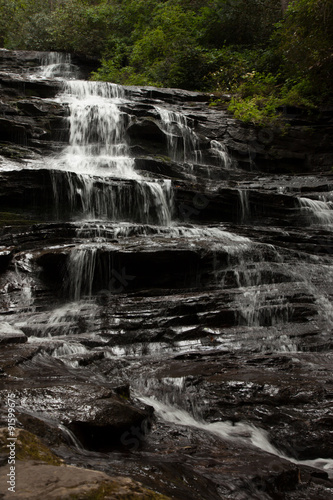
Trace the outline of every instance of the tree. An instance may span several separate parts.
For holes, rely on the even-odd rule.
[[[289,6],[284,19],[278,26],[276,37],[278,41],[280,51],[284,59],[284,65],[287,76],[294,78],[302,79],[311,83],[313,91],[319,94],[332,94],[333,64],[333,4],[332,0],[294,0]]]

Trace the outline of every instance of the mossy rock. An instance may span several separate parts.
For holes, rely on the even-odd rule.
[[[170,498],[163,495],[147,489],[138,483],[132,482],[126,485],[126,491],[123,490],[123,485],[116,480],[111,482],[105,482],[100,484],[98,488],[86,493],[82,495],[72,495],[68,498],[72,500],[141,500],[170,500]]]
[[[108,477],[105,473],[68,466],[47,447],[41,441],[37,436],[23,429],[16,429],[15,453],[19,476],[22,480],[20,487],[26,498],[39,498],[43,490],[46,498],[58,498],[57,493],[62,493],[60,497],[70,500],[170,500],[168,497],[148,489],[139,483],[129,478],[121,477]],[[9,433],[7,428],[0,428],[0,454],[8,455],[8,443]],[[36,483],[33,478],[35,474],[39,475],[40,483]],[[58,466],[62,466],[60,471]]]
[[[40,439],[35,435],[22,429],[17,429],[16,432],[15,452],[17,460],[33,460],[40,461],[52,465],[62,465],[63,461],[53,453],[51,451],[48,447],[44,445]],[[8,447],[7,449],[9,434],[8,429],[4,428],[0,430],[0,453],[8,454]]]

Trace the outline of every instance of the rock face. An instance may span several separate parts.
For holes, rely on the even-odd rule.
[[[14,397],[17,426],[39,436],[60,461],[99,472],[35,463],[25,457],[20,466],[19,498],[36,498],[47,492],[49,498],[67,498],[69,489],[81,498],[94,494],[106,498],[162,498],[133,486],[135,480],[174,499],[333,499],[332,424],[332,249],[333,239],[332,116],[328,109],[310,123],[303,114],[285,116],[290,126],[284,135],[276,130],[264,130],[240,124],[224,111],[211,108],[209,95],[172,89],[136,88],[77,80],[79,62],[58,54],[1,51],[0,77],[0,207],[1,401],[2,425],[6,425],[8,392]],[[55,477],[52,489],[33,489],[29,479],[37,469],[47,483]],[[116,491],[110,473],[133,478],[119,481]],[[0,482],[6,473],[6,456],[3,452]],[[81,67],[81,75],[87,75],[90,67]]]
[[[18,459],[13,467],[15,471],[13,483],[16,486],[11,486],[8,482],[7,467],[3,466],[0,469],[0,480],[2,485],[8,484],[7,492],[3,489],[2,498],[7,499],[11,498],[34,499],[42,497],[46,499],[70,499],[77,498],[84,499],[93,498],[116,499],[168,500],[166,497],[145,488],[140,484],[128,478],[118,477],[111,477],[101,472],[79,468],[71,466],[66,466],[48,449],[43,444],[37,437],[27,431],[19,431],[17,435],[16,448]],[[8,434],[6,429],[0,429],[0,448],[5,450],[8,442]]]

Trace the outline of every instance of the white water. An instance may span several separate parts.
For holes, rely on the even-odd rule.
[[[155,411],[160,418],[165,421],[174,424],[197,428],[214,434],[221,438],[234,441],[248,445],[254,446],[274,455],[283,456],[268,440],[266,432],[251,425],[241,422],[233,423],[228,421],[212,423],[207,423],[197,420],[184,410],[161,402],[152,397],[143,396],[139,396],[139,399],[146,404],[154,407]]]
[[[91,298],[94,275],[95,273],[97,246],[83,245],[72,250],[69,257],[68,265],[68,279],[69,295],[72,300],[76,301],[80,299],[83,294]]]
[[[157,106],[155,108],[158,112],[160,116],[162,129],[166,135],[167,139],[169,156],[175,161],[193,163],[201,163],[201,152],[199,151],[198,140],[197,136],[188,124],[188,121],[185,115]]]
[[[230,155],[227,150],[225,145],[215,140],[211,140],[210,146],[212,150],[220,160],[220,164],[225,167],[229,169],[230,168],[232,164],[232,160]]]
[[[241,211],[241,222],[244,222],[250,215],[249,193],[249,191],[245,189],[239,189],[238,191],[239,195]]]
[[[244,324],[248,326],[261,326],[259,325],[273,326],[279,324],[288,322],[293,309],[284,295],[280,294],[278,288],[274,287],[274,284],[269,286],[253,287],[248,287],[244,289],[239,289],[242,291],[242,295],[237,298],[238,314],[238,318],[239,324]]]
[[[79,450],[80,450],[81,454],[84,450],[84,447],[72,431],[71,432],[68,428],[61,424],[58,425],[58,426],[61,431],[71,444],[73,444],[76,449]]]
[[[97,221],[93,224],[88,222],[82,224],[78,229],[76,234],[80,237],[100,238],[102,242],[114,238],[127,238],[130,236],[142,236],[157,235],[164,238],[182,238],[200,240],[206,240],[208,239],[228,245],[233,245],[244,249],[249,247],[252,243],[249,238],[232,233],[225,229],[223,225],[210,226],[180,225],[173,223],[167,226],[161,225],[150,225],[136,224],[128,222],[113,224],[109,224],[101,221]]]
[[[41,61],[41,66],[38,71],[36,76],[40,79],[57,78],[63,79],[66,78],[70,79],[75,77],[77,73],[77,67],[73,65],[72,66],[70,54],[66,54],[55,52],[47,52],[43,57]]]
[[[141,177],[134,171],[134,160],[129,155],[128,148],[125,137],[126,114],[120,112],[119,105],[124,102],[122,88],[117,85],[109,83],[91,82],[76,80],[67,80],[64,85],[64,90],[58,99],[62,103],[67,105],[69,109],[69,120],[70,135],[69,144],[57,160],[64,169],[80,173],[86,173],[91,175],[108,176],[136,179]]]
[[[103,218],[109,220],[136,220],[143,223],[170,225],[173,208],[173,197],[171,181],[142,178],[134,169],[134,158],[130,157],[126,133],[129,116],[120,110],[120,105],[126,102],[123,88],[111,83],[82,81],[75,79],[76,75],[71,64],[69,56],[55,53],[51,53],[45,56],[44,64],[37,78],[57,77],[63,81],[63,89],[56,100],[68,108],[69,143],[58,156],[49,161],[48,167],[54,170],[53,183],[57,216],[60,217],[64,206],[69,206],[72,212],[72,218],[84,217],[88,219]],[[62,176],[57,176],[58,169],[63,172]],[[128,179],[129,183],[120,181]]]
[[[68,344],[69,340],[67,337],[87,332],[90,335],[96,329],[95,322],[99,320],[96,316],[96,305],[86,301],[80,302],[70,302],[60,307],[55,308],[50,312],[42,312],[31,315],[27,318],[23,317],[21,321],[15,323],[16,326],[26,331],[27,327],[29,328],[29,342],[34,343],[39,343],[42,337],[43,342],[51,343],[54,341],[58,342],[61,336]],[[80,323],[80,318],[84,315],[84,328]]]
[[[170,225],[172,217],[172,187],[170,181],[157,181],[144,179],[135,172],[134,161],[130,156],[126,136],[127,115],[121,112],[119,106],[126,101],[121,87],[111,84],[75,80],[64,83],[64,90],[58,100],[69,108],[70,141],[68,146],[52,163],[50,167],[76,175],[67,177],[67,195],[73,211],[79,209],[84,218],[104,218],[108,220],[132,220],[136,218],[139,222],[157,224],[162,227]],[[241,443],[257,447],[275,455],[282,456],[269,442],[265,432],[245,423],[222,422],[211,424],[202,422],[183,410],[143,396],[142,401],[152,405],[161,418],[171,423],[198,428],[214,434],[224,439],[236,440]],[[162,127],[167,136],[169,153],[173,160],[200,163],[197,138],[183,115],[158,108],[162,122]],[[78,300],[84,295],[91,297],[95,271],[97,247],[81,246],[72,250],[69,260],[69,295],[74,300]],[[242,244],[246,248],[251,241],[216,228],[176,227],[168,228],[167,236],[202,239],[207,238],[225,239],[230,246],[234,243],[235,253],[240,252]],[[244,289],[242,298],[238,302],[240,315],[247,326],[260,326],[261,311],[270,300],[268,292],[254,289]],[[301,197],[300,204],[313,221],[323,224],[330,224],[333,220],[332,203],[323,201],[316,201]],[[55,311],[46,328],[48,336],[60,330],[64,334],[70,334],[72,326],[69,309]],[[274,298],[270,308],[273,324],[280,322],[283,316],[287,322],[289,311],[282,295]],[[84,354],[85,350],[71,344],[65,344],[54,350],[53,356],[62,358],[76,354]],[[55,60],[43,74],[42,78],[55,77],[63,72],[61,61]],[[239,191],[243,221],[248,213],[248,201],[247,192]],[[211,147],[217,151],[224,165],[229,161],[222,146],[212,140]],[[61,188],[55,179],[54,189],[60,206],[62,198]],[[133,181],[129,188],[124,184],[117,185],[119,179]],[[332,461],[325,460],[322,467],[332,469]],[[305,464],[314,465],[316,461],[310,461]],[[113,184],[109,182],[111,178],[117,181]]]
[[[331,226],[333,223],[333,202],[329,201],[325,201],[315,200],[303,197],[302,196],[299,200],[302,212],[306,214],[310,220],[310,222],[315,223],[326,226]]]
[[[305,465],[325,470],[333,478],[333,459],[319,459],[300,461],[287,456],[269,442],[267,432],[252,425],[242,422],[233,423],[228,421],[211,423],[207,423],[192,417],[189,413],[182,409],[163,403],[152,397],[138,395],[138,398],[144,403],[153,407],[157,415],[163,420],[172,424],[190,427],[202,430],[213,434],[222,439],[233,441],[248,446],[253,446],[261,450],[289,461],[296,464]]]

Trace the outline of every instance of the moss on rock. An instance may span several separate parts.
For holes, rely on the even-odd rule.
[[[62,465],[63,461],[58,457],[45,445],[42,442],[36,435],[22,429],[17,429],[16,434],[15,452],[17,460],[28,460],[30,459],[43,462],[52,465]],[[0,452],[5,454],[8,450],[7,447],[9,434],[7,429],[0,429]]]
[[[68,498],[72,500],[140,500],[170,500],[169,498],[163,495],[147,489],[138,483],[129,481],[124,488],[120,477],[120,481],[114,480],[100,484],[98,488],[90,491],[81,495],[72,495]]]

